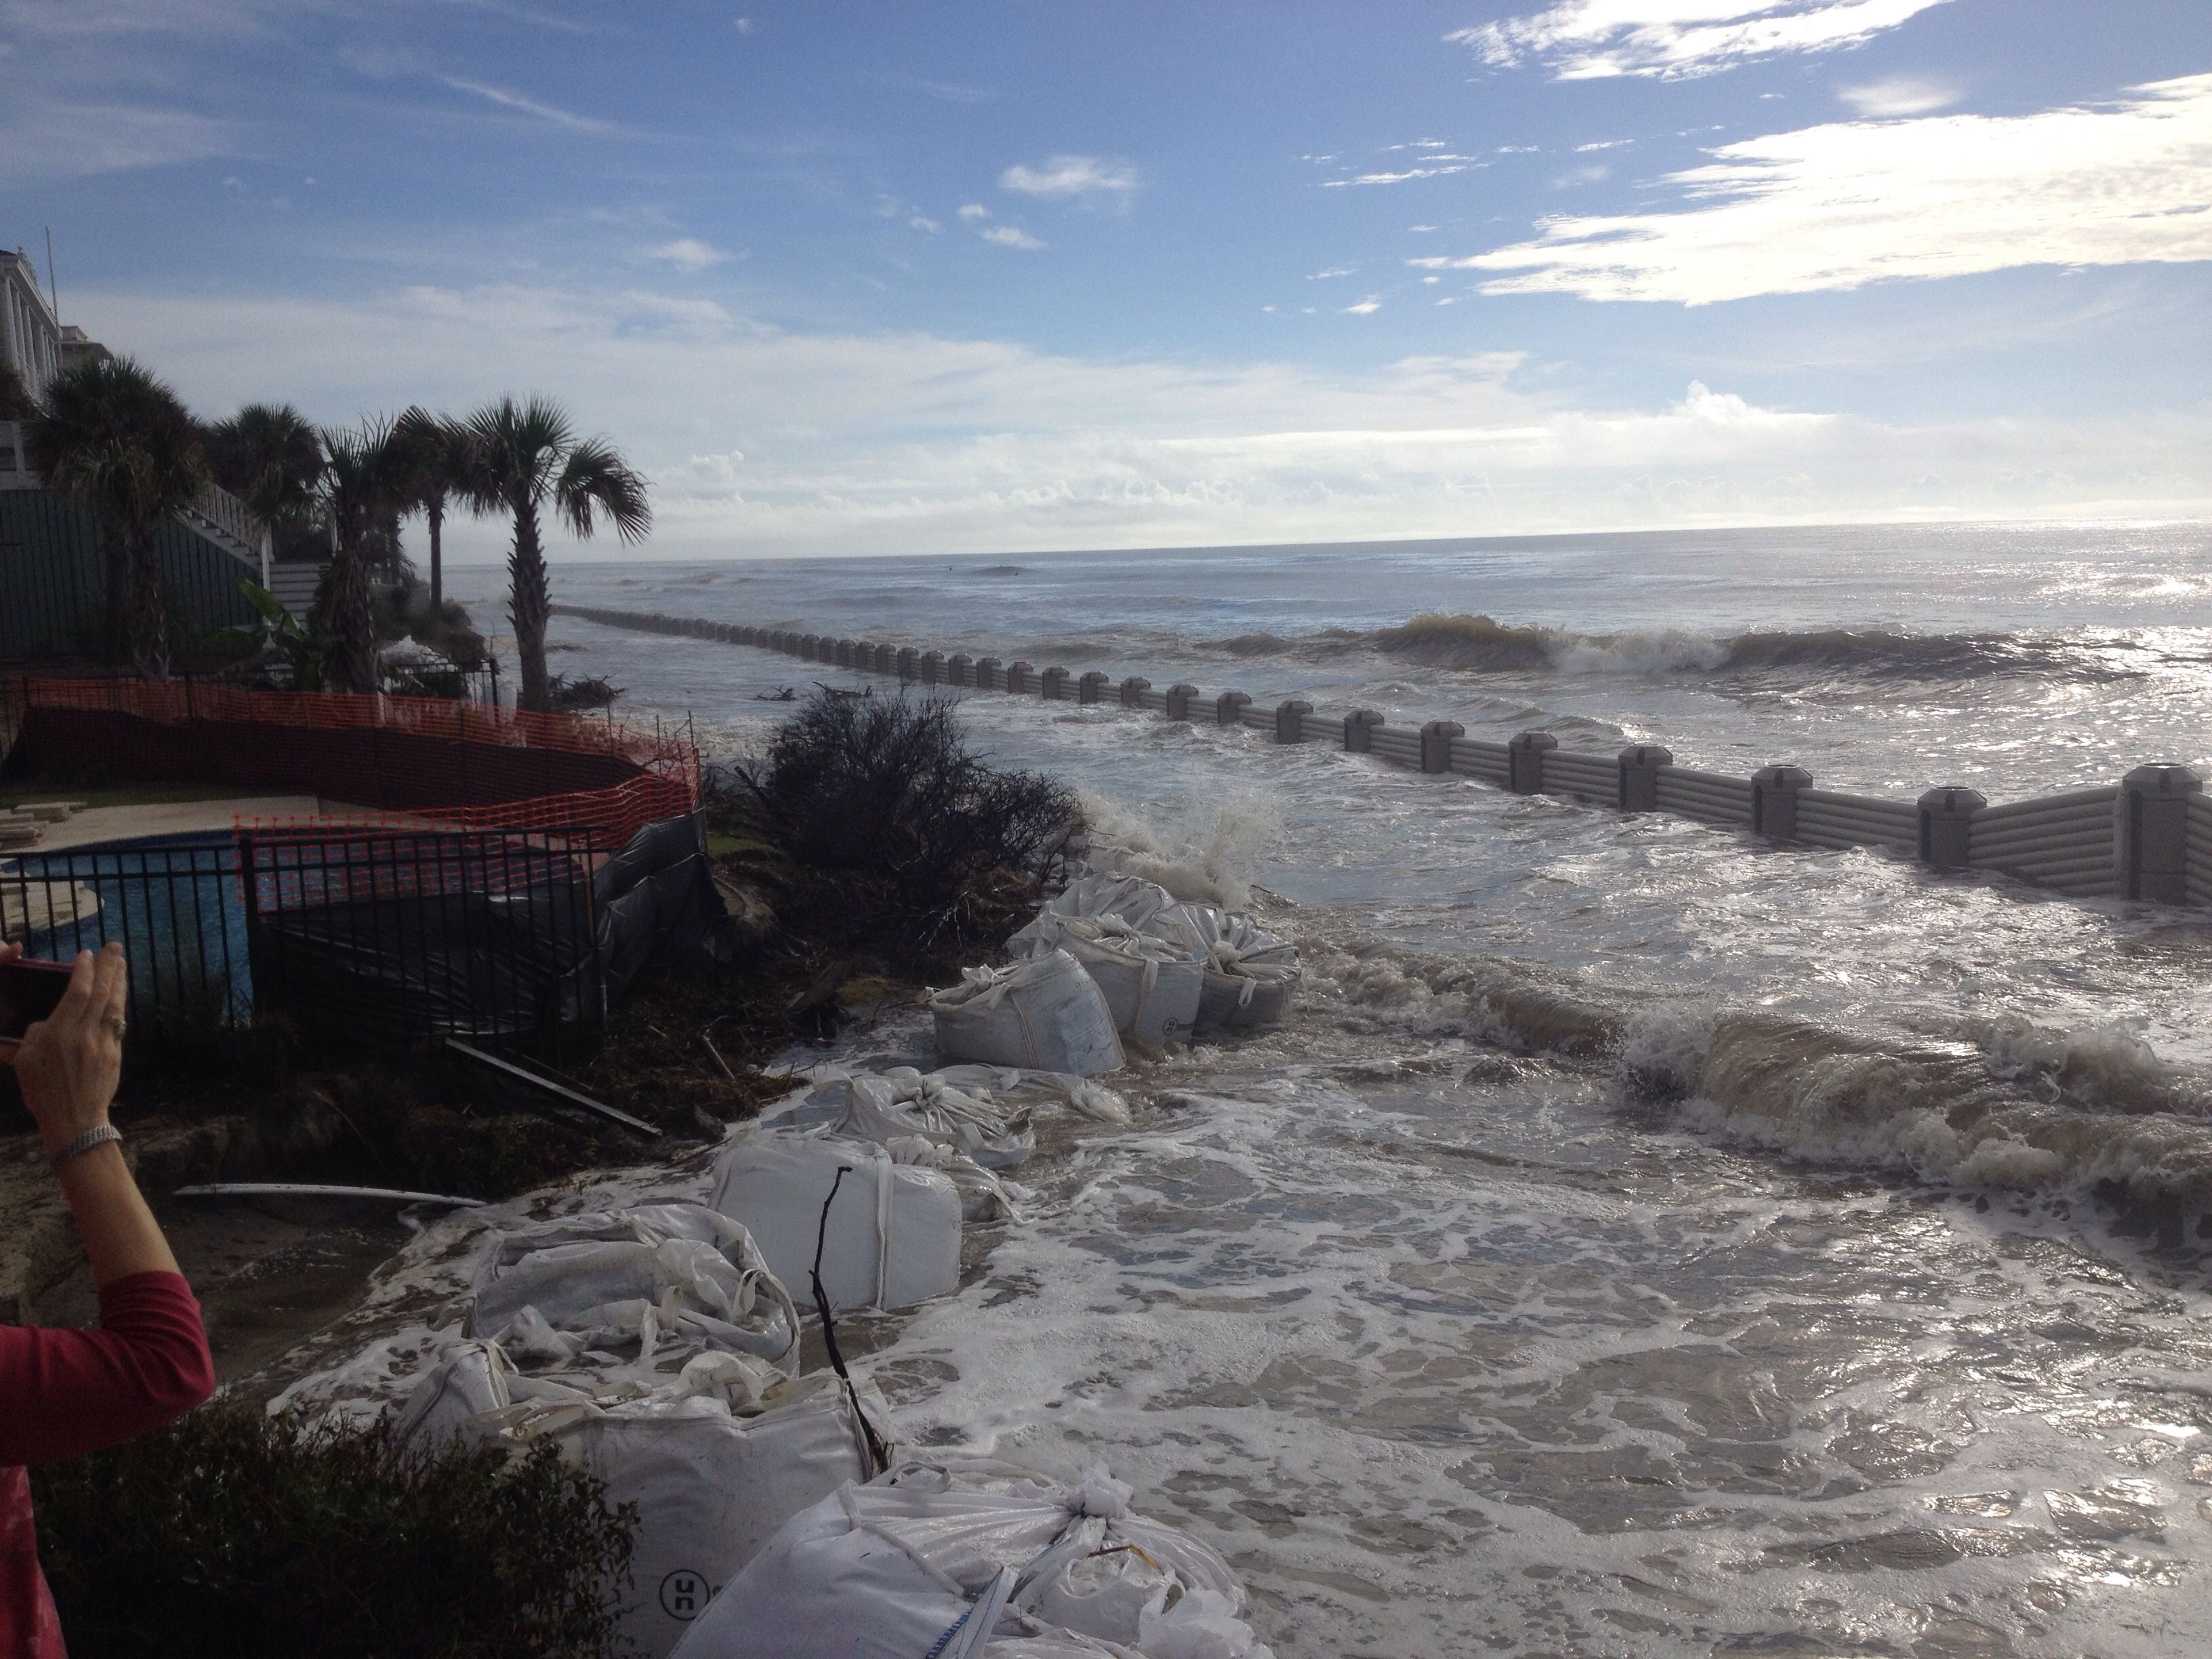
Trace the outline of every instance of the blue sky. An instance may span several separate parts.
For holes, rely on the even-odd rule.
[[[565,5],[559,0],[0,0],[0,240],[57,250],[64,318],[162,369],[203,412],[283,398],[331,422],[416,400],[459,410],[505,390],[552,392],[651,474],[665,554],[1033,550],[1875,519],[2204,515],[2212,493],[2212,7],[2197,0],[1493,0],[1471,4]]]

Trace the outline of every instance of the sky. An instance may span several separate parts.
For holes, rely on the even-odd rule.
[[[463,413],[501,392],[548,392],[651,478],[659,556],[989,552],[1838,521],[2212,515],[2212,14],[2206,0],[1545,0],[1121,3],[575,3],[550,0],[0,0],[0,243],[53,252],[62,318],[161,372],[201,414],[283,400],[332,425],[417,403]],[[461,527],[463,556],[497,554],[495,527]]]

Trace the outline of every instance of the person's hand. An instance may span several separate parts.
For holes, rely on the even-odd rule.
[[[70,983],[52,1016],[30,1025],[12,1060],[24,1103],[37,1122],[49,1153],[87,1130],[105,1124],[120,1077],[128,963],[119,943],[109,942],[97,956],[81,951],[74,965]]]

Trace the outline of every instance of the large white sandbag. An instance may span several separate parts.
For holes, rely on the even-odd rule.
[[[1022,1101],[1000,1102],[985,1092],[964,1090],[942,1078],[902,1066],[872,1073],[827,1066],[816,1071],[814,1087],[765,1111],[757,1121],[763,1127],[823,1128],[833,1133],[884,1145],[895,1139],[919,1136],[948,1147],[989,1170],[1012,1167],[1027,1160],[1036,1151],[1032,1105]]]
[[[849,1395],[839,1378],[824,1371],[786,1383],[760,1414],[739,1419],[715,1397],[676,1392],[604,1406],[576,1401],[533,1401],[486,1413],[471,1425],[482,1435],[522,1445],[550,1438],[568,1461],[605,1483],[609,1504],[635,1504],[639,1521],[621,1632],[650,1659],[669,1654],[688,1626],[786,1522],[851,1481],[866,1480],[880,1468],[860,1416],[863,1410],[879,1435],[890,1419],[885,1401],[866,1382]]]
[[[1118,915],[1051,918],[1042,936],[1028,942],[1030,950],[1060,949],[1073,956],[1100,988],[1126,1045],[1148,1054],[1160,1054],[1170,1044],[1188,1042],[1196,1024],[1206,969],[1205,954],[1196,948],[1146,933]]]
[[[933,994],[929,1000],[939,1049],[947,1059],[1091,1075],[1120,1070],[1126,1060],[1110,1007],[1091,976],[1066,951],[1052,948],[1003,969],[965,969],[961,984]]]
[[[1248,917],[1193,902],[1178,907],[1179,917],[1200,938],[1206,957],[1206,981],[1198,1016],[1199,1030],[1249,1030],[1279,1022],[1303,972],[1296,948],[1290,942],[1259,927]]]
[[[1272,1659],[1241,1619],[1243,1589],[1216,1553],[1169,1527],[1129,1513],[1130,1488],[1097,1467],[1070,1487],[1001,1463],[907,1462],[869,1485],[847,1486],[790,1520],[686,1634],[674,1659],[912,1659],[923,1655],[1086,1654],[1086,1641],[1149,1659]]]
[[[477,1272],[467,1328],[472,1335],[531,1338],[543,1350],[543,1331],[521,1317],[530,1310],[554,1333],[575,1339],[569,1354],[638,1345],[640,1361],[650,1361],[662,1337],[762,1357],[796,1372],[799,1322],[790,1295],[743,1226],[711,1208],[694,1204],[664,1204],[570,1216],[494,1235]]]
[[[1180,902],[1163,887],[1141,878],[1094,872],[1078,878],[1041,908],[1038,916],[1011,937],[1009,949],[1017,949],[1030,939],[1049,944],[1057,923],[1069,918],[1115,918],[1154,936],[1199,948],[1200,941],[1179,913]]]
[[[955,1291],[957,1285],[963,1203],[953,1182],[939,1170],[897,1164],[882,1147],[841,1137],[750,1130],[734,1136],[718,1157],[709,1205],[744,1226],[778,1278],[811,1299],[811,1273],[820,1237],[823,1287],[833,1310],[903,1307]],[[824,1233],[823,1214],[835,1187],[836,1194]]]

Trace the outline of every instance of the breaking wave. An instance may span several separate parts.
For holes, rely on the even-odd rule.
[[[1472,672],[1554,672],[1734,676],[1806,673],[1901,680],[1958,680],[2004,675],[2103,680],[2136,677],[2081,647],[2007,634],[1917,634],[1881,628],[1752,631],[1727,636],[1670,629],[1589,635],[1542,625],[1504,623],[1485,615],[1427,613],[1393,628],[1368,632],[1337,629],[1289,638],[1261,632],[1207,641],[1208,647],[1240,658],[1276,655],[1319,661],[1365,649],[1447,669]]]
[[[1956,1040],[1856,1033],[1764,1012],[1677,1006],[1631,1012],[1609,1006],[1607,994],[1540,968],[1510,960],[1443,957],[1364,942],[1300,939],[1310,968],[1341,1015],[1428,1032],[1446,1032],[1602,1072],[1626,1107],[1662,1110],[1685,1127],[1787,1156],[1889,1170],[1942,1184],[2049,1194],[2101,1192],[2127,1200],[2212,1212],[2212,1081],[2169,1064],[2133,1034],[2103,1030],[2056,1032],[2016,1018],[1974,1025]]]

